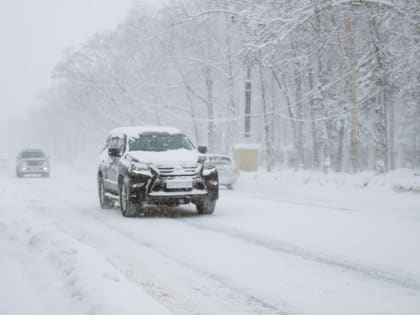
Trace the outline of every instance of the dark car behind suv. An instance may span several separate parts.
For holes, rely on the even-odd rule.
[[[101,208],[109,208],[113,206],[115,201],[119,202],[121,210],[123,216],[132,217],[136,216],[146,207],[160,205],[176,205],[192,203],[196,205],[197,211],[201,214],[213,214],[219,190],[217,169],[212,165],[208,164],[199,153],[205,153],[206,147],[199,147],[198,151],[188,138],[177,129],[169,127],[126,127],[112,130],[100,155],[100,163],[98,171],[98,189]]]
[[[40,149],[26,149],[21,151],[20,151],[16,159],[16,175],[19,177],[30,174],[38,174],[44,177],[48,177],[50,174],[50,164],[48,156]]]

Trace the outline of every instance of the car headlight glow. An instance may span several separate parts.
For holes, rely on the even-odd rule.
[[[146,171],[150,171],[150,166],[144,163],[138,162],[133,162],[131,163],[130,172],[135,173],[142,173]]]
[[[215,164],[212,163],[207,160],[203,163],[202,174],[204,176],[208,176],[213,173],[217,171]]]
[[[206,160],[203,164],[203,170],[211,170],[216,168],[215,164],[210,162],[211,161]]]

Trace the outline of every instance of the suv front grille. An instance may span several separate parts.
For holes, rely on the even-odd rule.
[[[198,165],[186,165],[182,166],[158,166],[158,169],[161,176],[189,176],[194,175],[199,172],[198,171]]]
[[[43,164],[43,161],[33,161],[29,160],[27,161],[26,161],[29,166],[39,166]]]
[[[192,184],[192,188],[167,188],[167,183],[175,178],[182,179],[180,178],[184,179],[187,177],[183,176],[177,177],[166,176],[167,177],[163,176],[153,185],[152,191],[172,191],[170,192],[178,191],[182,192],[194,190],[195,189],[200,190],[204,190],[205,188],[204,182],[202,181],[200,177],[196,176],[192,177],[191,175]]]

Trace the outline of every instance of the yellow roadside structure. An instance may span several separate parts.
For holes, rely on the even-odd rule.
[[[242,171],[247,171],[252,172],[258,170],[259,154],[259,144],[236,144],[234,147],[234,158],[238,169]]]

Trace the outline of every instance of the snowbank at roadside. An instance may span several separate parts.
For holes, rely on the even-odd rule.
[[[42,206],[21,204],[18,192],[11,192],[5,189],[4,182],[0,182],[0,262],[3,262],[0,274],[1,278],[6,280],[0,282],[0,296],[5,297],[0,304],[0,314],[29,314],[33,315],[56,314],[123,315],[140,314],[169,314],[168,310],[154,300],[138,285],[127,280],[125,276],[91,248],[72,238],[58,228],[43,216],[30,209],[37,209],[42,214]]]
[[[307,199],[314,201],[322,201],[327,200],[353,206],[363,206],[383,207],[391,209],[416,209],[420,211],[420,176],[413,170],[401,169],[382,175],[376,175],[372,172],[362,172],[357,174],[335,173],[324,174],[317,171],[308,171],[280,170],[269,173],[265,171],[253,172],[241,172],[237,182],[235,188],[245,192],[291,198],[297,200]]]
[[[383,188],[390,188],[398,191],[411,191],[416,193],[420,193],[420,174],[412,170],[405,169],[401,169],[382,175],[377,175],[372,172],[361,172],[356,174],[340,173],[331,172],[328,174],[316,171],[302,171],[284,170],[268,173],[264,171],[260,171],[257,173],[245,172],[241,173],[243,179],[251,179],[259,181],[267,181],[272,182],[286,181],[295,184],[302,184],[310,186],[356,188],[369,189],[370,187]],[[405,190],[399,190],[398,187],[405,187]]]

